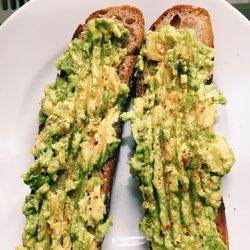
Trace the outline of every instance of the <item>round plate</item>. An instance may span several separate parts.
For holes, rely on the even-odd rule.
[[[94,0],[32,0],[26,4],[6,21],[0,28],[0,115],[1,119],[0,140],[0,195],[1,199],[0,220],[0,248],[5,250],[12,249],[21,242],[21,235],[23,230],[25,219],[21,212],[25,197],[29,192],[29,188],[23,183],[21,176],[30,166],[33,161],[31,151],[38,129],[38,114],[44,86],[54,80],[56,75],[55,61],[65,49],[79,23],[83,22],[88,15],[97,9],[126,3],[140,8],[145,15],[146,30],[164,10],[176,4],[190,4],[206,8],[210,12],[215,38],[215,72],[214,77],[216,86],[223,91],[228,100],[228,104],[219,108],[219,120],[216,126],[216,130],[227,138],[236,158],[236,163],[231,172],[224,178],[223,193],[225,203],[231,250],[249,250],[250,221],[250,201],[248,192],[250,175],[250,159],[249,155],[250,141],[250,65],[249,61],[250,51],[250,22],[224,0],[194,1],[167,0],[143,1],[129,0],[125,1],[115,0],[98,1]],[[111,210],[114,225],[105,238],[102,249],[106,250],[121,249],[147,249],[144,236],[138,229],[138,224],[142,215],[140,207],[141,202],[137,184],[130,176],[127,161],[131,154],[133,143],[128,123],[124,125],[123,140],[113,188]]]

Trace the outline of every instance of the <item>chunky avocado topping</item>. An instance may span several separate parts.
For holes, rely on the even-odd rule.
[[[129,89],[127,84],[121,82],[118,76],[118,67],[127,53],[126,49],[122,47],[129,34],[128,30],[121,25],[113,18],[100,18],[87,23],[79,38],[75,38],[70,44],[68,48],[57,62],[58,75],[54,83],[47,86],[41,104],[41,109],[39,115],[40,131],[36,138],[35,145],[32,152],[36,160],[27,173],[23,175],[24,182],[29,185],[32,191],[26,198],[23,211],[26,217],[26,223],[23,235],[23,246],[18,249],[64,249],[89,250],[99,249],[99,246],[112,223],[111,218],[107,218],[107,198],[103,192],[103,166],[114,154],[120,142],[115,127],[118,122],[123,105],[128,95]]]
[[[153,250],[172,249],[218,249],[227,249],[218,232],[215,220],[222,199],[220,187],[222,177],[229,172],[234,162],[234,156],[225,139],[214,132],[213,125],[216,120],[216,104],[225,104],[226,100],[221,93],[216,90],[213,84],[206,84],[212,77],[214,50],[205,46],[197,39],[193,30],[177,30],[168,24],[156,31],[147,33],[145,43],[142,48],[136,66],[136,76],[142,77],[143,81],[146,86],[146,91],[143,96],[134,99],[134,111],[123,114],[123,120],[131,120],[131,126],[136,145],[134,156],[129,162],[131,166],[131,173],[141,184],[140,188],[144,201],[142,205],[145,215],[140,224],[140,228],[145,234]]]

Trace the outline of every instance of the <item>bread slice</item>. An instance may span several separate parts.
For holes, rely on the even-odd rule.
[[[117,21],[124,25],[130,32],[129,37],[123,45],[124,48],[127,48],[127,54],[124,58],[122,62],[118,67],[118,75],[122,83],[130,84],[130,80],[133,72],[133,68],[137,57],[137,53],[143,39],[144,33],[144,20],[143,15],[140,10],[131,6],[126,5],[122,6],[112,7],[105,9],[99,10],[90,15],[86,20],[86,23],[79,25],[74,33],[73,38],[81,38],[82,31],[87,28],[86,24],[88,22],[93,19],[104,17],[109,18],[115,17]],[[104,194],[106,209],[106,213],[105,217],[107,217],[109,212],[110,200],[113,176],[117,160],[118,149],[115,156],[107,161],[102,168],[100,168],[103,174],[103,183],[101,187],[101,193]],[[121,133],[121,122],[118,122],[115,126],[117,137],[120,137]],[[58,180],[63,181],[67,178],[70,170],[62,174]],[[44,130],[44,125],[39,126],[39,134]],[[61,71],[60,76],[64,76],[66,72]],[[72,197],[77,196],[72,190]],[[23,249],[22,247],[20,248],[17,247],[17,249]],[[100,246],[95,246],[98,248],[99,250]]]
[[[202,8],[189,5],[176,5],[169,9],[164,12],[152,25],[150,29],[153,31],[158,29],[162,26],[168,24],[173,26],[178,29],[192,29],[195,31],[198,38],[205,45],[214,48],[214,38],[212,28],[211,20],[208,11]],[[228,235],[226,222],[225,207],[222,199],[221,205],[218,211],[216,221],[217,229],[223,242],[228,246],[229,245],[228,240]],[[143,75],[142,78],[137,84],[136,90],[136,94],[138,97],[143,95],[146,90],[146,85],[143,84]]]

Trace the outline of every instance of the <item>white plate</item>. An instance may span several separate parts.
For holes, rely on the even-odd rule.
[[[249,151],[250,145],[250,23],[239,13],[225,1],[219,0],[200,1],[196,0],[165,0],[143,1],[129,0],[125,1],[113,0],[102,1],[92,0],[32,0],[19,10],[0,27],[0,115],[1,119],[0,128],[0,195],[1,199],[0,214],[0,249],[6,250],[13,249],[20,242],[25,219],[21,211],[25,196],[29,193],[28,187],[22,182],[21,175],[29,168],[33,161],[31,151],[38,128],[37,116],[40,107],[39,103],[43,93],[43,86],[55,79],[56,71],[54,65],[56,60],[68,44],[76,27],[93,11],[104,7],[126,3],[139,7],[145,15],[146,28],[166,9],[175,4],[182,3],[205,7],[211,14],[215,39],[216,62],[214,79],[218,88],[222,89],[228,100],[228,105],[219,108],[219,121],[216,126],[217,131],[226,136],[236,156],[236,162],[230,174],[224,178],[223,193],[225,202],[231,250],[249,250],[250,222],[250,201],[249,197],[250,163]],[[129,167],[126,163],[131,151],[132,141],[129,127],[126,123],[124,130],[119,164],[114,181],[111,209],[114,224],[105,239],[102,250],[123,249],[148,249],[144,238],[137,228],[141,216],[140,205],[140,196],[136,184],[129,175]]]

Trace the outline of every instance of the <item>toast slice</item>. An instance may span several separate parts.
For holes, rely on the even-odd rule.
[[[199,40],[204,44],[209,47],[214,47],[214,38],[212,28],[211,20],[208,11],[202,8],[189,5],[177,5],[165,11],[152,25],[150,29],[155,30],[159,29],[163,24],[169,24],[173,26],[178,29],[193,29],[195,32]],[[218,214],[216,220],[217,227],[221,237],[226,245],[228,245],[228,236],[226,220],[224,201],[222,200],[221,206],[218,211]]]
[[[198,39],[205,45],[212,48],[214,47],[214,40],[212,28],[211,21],[209,14],[205,9],[188,5],[177,5],[165,11],[151,26],[150,30],[156,31],[165,25],[169,25],[173,26],[177,29],[183,29],[181,30],[189,29],[193,29]],[[217,213],[216,220],[217,230],[221,238],[226,246],[228,247],[228,237],[225,212],[225,208],[222,198],[221,203]],[[144,73],[148,69],[145,69],[145,64],[141,76],[137,79],[136,92],[136,97],[143,97],[146,92],[147,88],[147,84],[144,84],[146,79]],[[211,84],[212,80],[212,76],[205,84]],[[189,249],[196,249],[194,246]],[[148,244],[152,247],[151,243]],[[133,131],[133,124],[132,129]]]
[[[87,18],[85,24],[81,24],[76,30],[69,48],[62,56],[57,63],[58,73],[55,83],[46,88],[39,117],[39,131],[33,151],[35,162],[27,173],[23,176],[24,182],[31,187],[31,194],[26,197],[23,212],[26,216],[26,223],[23,236],[23,246],[19,246],[15,249],[99,249],[105,233],[112,223],[108,217],[113,177],[117,160],[121,130],[120,114],[125,107],[130,85],[130,81],[139,48],[143,39],[144,31],[144,20],[141,11],[132,6],[124,5],[96,11]]]

